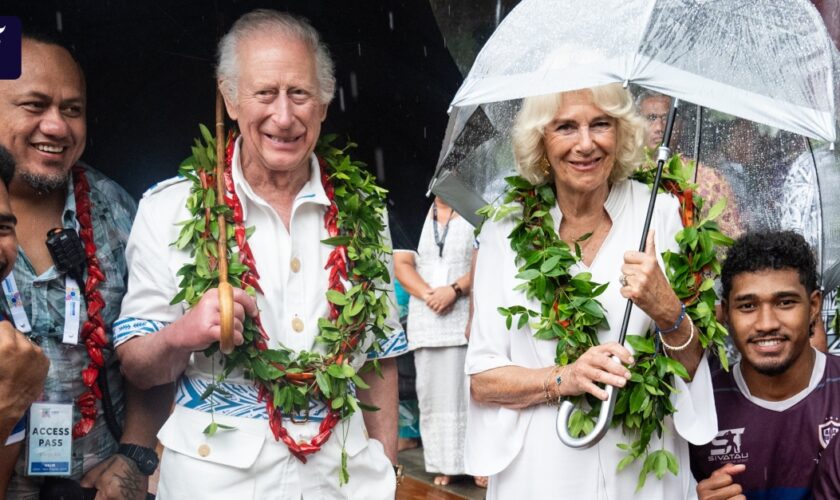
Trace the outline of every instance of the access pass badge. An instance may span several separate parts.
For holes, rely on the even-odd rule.
[[[27,440],[27,475],[34,476],[67,476],[71,475],[73,406],[72,404],[38,402],[31,405],[29,420],[29,430]]]

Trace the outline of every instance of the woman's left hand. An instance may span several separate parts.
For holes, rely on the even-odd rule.
[[[659,325],[670,325],[675,321],[680,309],[680,303],[658,263],[653,230],[648,233],[645,252],[629,251],[624,254],[624,263],[620,269],[624,277],[624,283],[620,291],[622,296],[631,300]]]

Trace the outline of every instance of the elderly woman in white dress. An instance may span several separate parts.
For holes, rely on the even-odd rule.
[[[416,253],[402,252],[395,254],[395,275],[410,296],[407,330],[409,348],[413,350],[417,374],[416,387],[420,412],[420,431],[423,444],[426,472],[438,474],[433,481],[439,485],[449,484],[451,476],[465,473],[463,457],[467,405],[469,397],[464,369],[466,346],[465,328],[469,317],[470,270],[474,236],[474,228],[441,199],[436,197],[425,221]]]
[[[659,195],[645,252],[632,251],[640,242],[650,191],[646,185],[626,179],[641,162],[645,125],[635,112],[630,94],[618,84],[599,87],[525,99],[514,126],[513,146],[519,174],[534,184],[546,183],[555,189],[557,204],[550,209],[558,236],[572,247],[585,234],[592,233],[581,245],[581,260],[570,269],[571,273],[591,272],[593,282],[609,284],[599,299],[610,324],[598,332],[599,344],[562,368],[555,365],[556,340],[536,340],[528,324],[508,330],[497,308],[521,305],[539,311],[539,304],[518,289],[516,253],[512,249],[508,234],[521,219],[517,213],[483,226],[474,283],[475,310],[466,362],[471,387],[466,453],[467,471],[473,474],[491,475],[487,498],[680,499],[695,496],[686,442],[709,442],[717,430],[709,369],[702,349],[689,321],[680,321],[682,308],[662,270],[660,252],[678,249],[673,237],[682,228],[676,200],[669,195]],[[616,342],[627,298],[635,303],[627,332],[642,333],[656,325],[665,332],[668,345],[686,348],[666,353],[684,364],[693,381],[674,380],[677,391],[672,400],[678,411],[666,419],[663,437],[652,436],[650,450],[667,449],[679,459],[680,474],[648,479],[643,489],[635,491],[642,461],[638,461],[617,473],[618,462],[627,454],[616,446],[634,440],[614,426],[598,444],[582,451],[564,446],[555,435],[556,406],[548,405],[560,398],[588,393],[604,401],[606,393],[598,384],[624,387],[631,374],[626,367],[634,361],[631,351]],[[621,365],[610,360],[611,355],[620,358]]]

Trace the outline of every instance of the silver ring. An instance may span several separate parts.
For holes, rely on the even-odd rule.
[[[628,286],[627,277],[628,276],[623,273],[621,273],[618,280],[620,284],[624,287]]]

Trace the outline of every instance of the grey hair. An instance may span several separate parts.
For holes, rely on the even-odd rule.
[[[635,103],[636,107],[640,110],[643,102],[648,99],[655,98],[668,98],[670,103],[671,97],[665,94],[655,91],[648,89],[644,89],[635,97]]]
[[[314,54],[319,91],[319,101],[327,106],[334,96],[336,81],[334,73],[334,65],[328,49],[315,28],[304,18],[270,9],[257,9],[246,14],[239,18],[219,42],[216,76],[222,87],[222,91],[230,98],[236,101],[239,72],[237,57],[237,46],[240,41],[249,36],[260,33],[275,33],[294,38],[305,44]]]
[[[617,119],[616,142],[616,163],[608,179],[614,183],[628,177],[642,163],[644,156],[644,140],[646,133],[646,124],[636,111],[632,97],[628,91],[616,83],[580,90],[592,92],[594,104],[609,116]],[[546,153],[543,139],[545,127],[552,121],[557,111],[562,106],[563,96],[569,92],[524,98],[521,109],[515,119],[511,134],[516,167],[521,176],[532,183],[539,184],[549,181],[553,174],[546,175],[540,167],[540,162]]]

